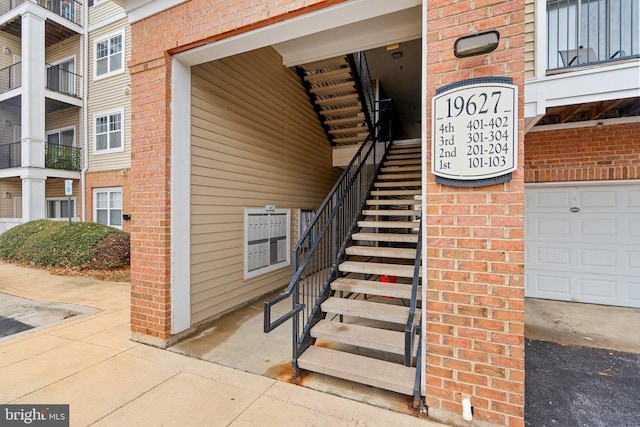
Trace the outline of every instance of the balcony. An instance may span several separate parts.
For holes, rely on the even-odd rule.
[[[53,91],[76,97],[78,96],[80,84],[81,84],[81,76],[56,65],[57,66],[47,65],[47,79],[46,88]]]
[[[31,2],[40,6],[78,25],[82,25],[82,3],[74,0],[31,0]],[[17,7],[29,0],[10,0],[8,1],[3,1],[0,5],[0,15],[7,13]]]
[[[81,167],[81,149],[76,147],[46,143],[45,146],[45,167],[51,169],[75,171],[80,171]]]
[[[16,63],[7,67],[0,69],[0,93],[3,93],[13,89],[21,86],[21,63]]]
[[[640,0],[548,0],[547,5],[547,68],[552,75],[554,71],[605,63],[640,57]]]
[[[14,142],[12,143],[6,143],[0,144],[0,169],[16,168],[21,167],[21,142]]]

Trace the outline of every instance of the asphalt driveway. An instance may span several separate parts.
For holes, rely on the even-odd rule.
[[[534,427],[553,426],[571,427],[576,426],[592,427],[601,426],[640,426],[640,354],[628,353],[602,349],[562,345],[544,341],[526,340],[525,366],[526,372],[526,386],[525,425]]]

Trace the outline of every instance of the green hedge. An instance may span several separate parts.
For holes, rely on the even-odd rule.
[[[17,226],[0,235],[0,258],[7,260],[28,263],[34,263],[40,266],[48,266],[81,269],[88,268],[96,253],[96,248],[107,236],[118,233],[125,234],[120,230],[100,224],[88,222],[73,223],[71,226],[66,222],[43,220],[36,220]]]

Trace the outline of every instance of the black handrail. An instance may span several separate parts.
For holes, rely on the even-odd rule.
[[[355,228],[363,206],[391,140],[391,120],[390,101],[381,103],[381,118],[374,131],[369,134],[362,145],[314,216],[311,222],[292,250],[292,262],[293,276],[289,285],[283,293],[264,303],[264,332],[268,333],[289,319],[293,319],[293,374],[298,375],[297,358],[311,343],[310,328],[321,319],[320,304],[329,296],[330,284],[338,276],[338,265],[345,256],[345,249],[351,238],[351,232]],[[271,306],[292,296],[292,310],[272,322],[271,317]]]
[[[374,116],[375,95],[366,57],[364,52],[358,52],[347,56],[353,73],[355,76],[355,84],[360,98],[363,103],[363,108],[367,124],[370,131],[374,129]]]
[[[415,324],[415,315],[417,304],[417,295],[419,286],[421,282],[420,275],[422,256],[422,216],[420,221],[414,266],[411,297],[409,314],[405,328],[405,351],[404,360],[405,366],[411,366],[413,355],[414,342],[415,337],[418,333],[420,326]]]

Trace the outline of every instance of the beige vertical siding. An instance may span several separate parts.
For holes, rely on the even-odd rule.
[[[131,148],[130,127],[131,119],[130,97],[129,93],[130,87],[130,77],[127,71],[126,65],[131,56],[131,34],[127,19],[123,19],[91,32],[89,39],[88,77],[89,89],[88,107],[89,111],[88,130],[89,170],[94,171],[101,171],[126,168],[130,167]],[[109,111],[124,109],[124,152],[95,155],[93,149],[93,136],[95,124],[94,115]],[[95,42],[115,33],[123,29],[125,33],[125,69],[124,73],[105,78],[94,80]]]
[[[271,47],[194,67],[192,74],[191,255],[192,324],[211,318],[272,290],[287,286],[292,270],[288,267],[248,280],[243,280],[243,216],[245,208],[260,208],[272,203],[278,208],[291,208],[292,245],[297,234],[297,208],[318,208],[340,173],[331,167],[331,148],[296,74],[282,66],[280,57]]]
[[[533,79],[536,78],[535,71],[535,22],[536,18],[535,13],[535,0],[526,0],[525,5],[525,80]],[[544,17],[539,18],[544,20]]]

